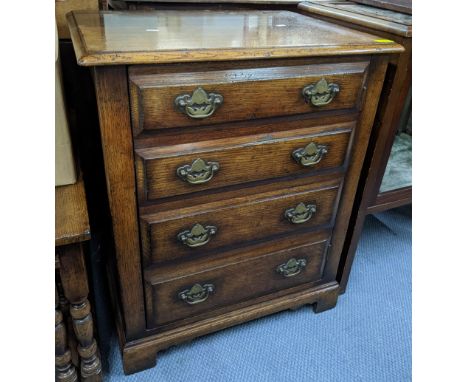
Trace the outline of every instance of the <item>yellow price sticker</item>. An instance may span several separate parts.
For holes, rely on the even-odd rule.
[[[383,43],[394,43],[394,41],[389,39],[377,39],[375,40],[374,41],[374,42]]]

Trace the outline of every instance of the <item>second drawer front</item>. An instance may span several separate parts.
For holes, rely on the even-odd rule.
[[[212,142],[201,142],[171,147],[151,148],[136,150],[137,181],[140,200],[146,201],[243,183],[282,177],[295,174],[311,174],[319,170],[336,169],[344,165],[347,155],[354,122],[262,135]]]
[[[240,197],[234,200],[223,201],[196,206],[196,198],[192,199],[193,206],[182,210],[169,211],[141,216],[141,224],[142,246],[146,264],[202,255],[234,245],[240,245],[259,240],[273,238],[279,235],[288,234],[303,229],[309,230],[332,225],[341,180],[333,180],[325,184],[309,185],[251,196]]]
[[[163,325],[181,319],[204,313],[212,309],[230,305],[305,283],[310,283],[321,279],[324,262],[326,256],[327,240],[323,240],[288,249],[281,250],[241,262],[199,271],[190,276],[172,279],[146,278],[150,284],[150,314],[149,321],[151,326]]]

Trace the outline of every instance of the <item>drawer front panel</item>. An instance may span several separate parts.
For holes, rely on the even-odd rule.
[[[223,250],[231,246],[244,245],[250,242],[273,238],[279,235],[290,234],[303,230],[312,230],[332,225],[341,181],[339,179],[316,185],[308,185],[250,196],[198,205],[194,197],[190,202],[193,207],[141,216],[142,247],[146,264],[172,260],[184,257],[188,259],[209,254],[215,251]]]
[[[149,320],[150,326],[158,326],[206,312],[213,309],[237,303],[305,283],[310,283],[321,279],[325,260],[328,240],[323,240],[288,249],[284,249],[220,267],[213,267],[205,270],[201,268],[189,276],[160,279],[148,280],[150,295],[150,315]]]
[[[282,177],[297,174],[312,174],[320,170],[336,169],[344,166],[350,143],[350,138],[355,122],[341,124],[240,138],[196,143],[157,148],[141,149],[136,150],[137,182],[140,201],[149,201],[160,198],[184,194],[248,182]],[[200,163],[199,169],[194,167]]]
[[[314,112],[326,110],[355,108],[359,107],[362,90],[366,77],[368,62],[321,64],[286,67],[279,67],[185,73],[143,74],[134,73],[130,70],[130,88],[134,134],[138,135],[141,131],[177,127],[205,125],[225,122]]]

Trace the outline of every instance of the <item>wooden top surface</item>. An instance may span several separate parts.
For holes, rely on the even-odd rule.
[[[355,0],[356,2],[373,6],[385,9],[392,10],[409,14],[412,14],[412,0]]]
[[[192,61],[235,60],[269,58],[367,54],[400,52],[404,49],[395,42],[295,13],[286,11],[215,11],[211,10],[189,11],[108,12],[76,11],[67,15],[78,64],[86,66],[122,64],[141,64]]]
[[[383,31],[391,33],[399,36],[408,37],[412,37],[412,16],[402,13],[360,4],[350,1],[341,1],[331,0],[327,1],[319,0],[311,0],[307,2],[303,2],[298,5],[299,9],[306,12],[352,23],[374,29],[376,32]]]
[[[74,184],[55,188],[55,245],[57,246],[80,242],[91,239],[84,185],[81,177],[78,182]]]
[[[295,4],[300,2],[302,0],[123,0],[128,3],[131,2],[137,2],[142,3],[140,2],[163,3],[207,3],[224,4],[228,4],[232,3],[237,4]]]

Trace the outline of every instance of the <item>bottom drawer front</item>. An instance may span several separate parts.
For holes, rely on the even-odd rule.
[[[201,271],[186,277],[176,278],[171,280],[151,281],[152,309],[153,315],[150,319],[152,325],[158,326],[206,312],[212,309],[233,304],[304,283],[317,281],[321,278],[328,240],[321,241],[252,258],[248,260]]]

